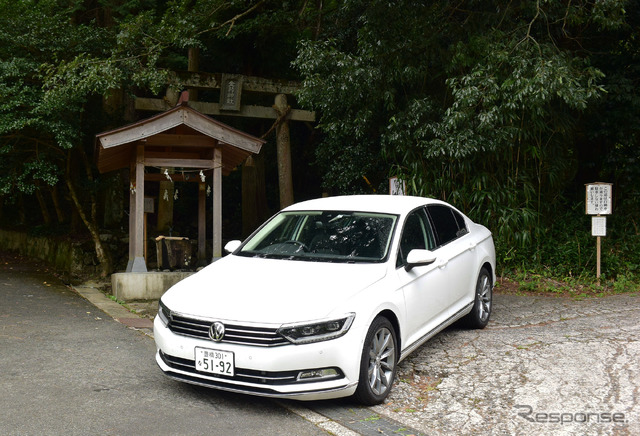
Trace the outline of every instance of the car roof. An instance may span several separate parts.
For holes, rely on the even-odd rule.
[[[429,198],[413,196],[383,195],[346,195],[344,196],[326,197],[300,202],[287,207],[283,211],[310,210],[328,210],[345,211],[378,212],[396,214],[405,214],[410,212],[416,208],[428,204],[447,204],[439,200]]]

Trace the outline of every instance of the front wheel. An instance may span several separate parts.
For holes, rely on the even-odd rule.
[[[396,346],[397,342],[395,329],[386,317],[377,317],[373,322],[368,331],[362,351],[358,386],[354,396],[357,401],[366,405],[373,405],[382,403],[390,391],[396,374],[397,352]]]
[[[474,304],[471,312],[465,318],[466,323],[470,328],[481,329],[485,327],[488,323],[492,308],[492,281],[489,272],[484,268],[482,268],[479,274],[476,285]]]

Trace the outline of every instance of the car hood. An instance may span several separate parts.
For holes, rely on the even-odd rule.
[[[251,258],[229,255],[175,285],[163,295],[162,301],[172,311],[191,316],[236,321],[264,323],[285,323],[320,319],[342,313],[333,313],[340,305],[385,276],[386,268],[384,263],[372,264],[315,262],[275,259]]]

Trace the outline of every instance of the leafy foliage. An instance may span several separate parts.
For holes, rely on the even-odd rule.
[[[61,174],[54,162],[64,161],[63,150],[72,147],[77,140],[77,107],[68,107],[63,111],[53,111],[43,100],[41,65],[49,59],[61,58],[75,51],[82,51],[99,40],[99,35],[94,39],[88,39],[85,27],[71,25],[69,17],[73,10],[61,6],[56,1],[32,2],[18,2],[2,1],[0,19],[0,94],[2,101],[0,108],[0,135],[3,139],[0,148],[3,158],[0,164],[0,192],[5,194],[19,192],[32,193],[39,180],[53,186]]]
[[[397,175],[406,180],[411,193],[434,196],[451,202],[494,231],[503,267],[518,266],[521,262],[541,266],[558,257],[558,250],[575,242],[574,236],[553,231],[558,224],[558,212],[585,195],[578,188],[581,177],[600,177],[584,166],[584,151],[592,147],[591,139],[604,122],[618,123],[601,111],[603,105],[616,106],[617,117],[636,117],[639,112],[628,87],[630,77],[610,67],[614,62],[620,69],[632,64],[634,41],[623,1],[567,3],[561,2],[429,2],[400,1],[393,9],[380,2],[364,2],[346,1],[334,18],[349,30],[326,29],[329,34],[319,40],[302,42],[296,64],[304,78],[305,87],[300,96],[302,102],[320,111],[324,141],[318,148],[318,161],[325,166],[325,185],[341,191],[360,191],[362,175],[376,181],[382,190],[388,175]],[[639,178],[622,176],[622,171],[632,171],[639,147],[627,137],[618,144],[607,142],[600,149],[599,160],[605,154],[618,165],[623,158],[630,164],[616,166],[617,184],[627,193],[625,184]],[[582,211],[574,210],[561,218],[575,222]],[[640,126],[635,118],[627,130],[635,134]],[[637,207],[637,193],[627,201]],[[588,122],[597,114],[600,124]],[[572,261],[582,257],[572,250]]]
[[[636,85],[640,76],[640,2],[633,0],[561,2],[543,0],[514,2],[463,0],[457,2],[401,0],[392,3],[377,1],[162,0],[0,0],[0,196],[15,197],[59,184],[72,152],[90,158],[94,134],[123,121],[105,117],[101,98],[121,89],[127,95],[153,95],[165,89],[170,72],[187,68],[187,48],[201,49],[201,70],[304,80],[298,101],[320,114],[320,142],[315,145],[315,164],[324,175],[324,188],[333,192],[387,192],[388,176],[397,175],[406,180],[411,193],[438,197],[451,202],[494,231],[502,268],[553,270],[561,276],[580,276],[594,265],[586,247],[592,243],[583,214],[584,183],[596,181],[614,182],[615,212],[604,262],[627,280],[634,280],[639,249],[637,211],[640,207],[640,137],[640,99]],[[89,176],[81,185],[88,193],[98,189]]]

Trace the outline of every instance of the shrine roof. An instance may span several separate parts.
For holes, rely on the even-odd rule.
[[[206,162],[211,162],[213,149],[219,146],[222,150],[222,165],[223,174],[227,174],[234,168],[241,164],[249,155],[258,153],[265,141],[213,119],[190,107],[187,102],[182,102],[174,108],[146,119],[109,131],[96,134],[97,162],[98,170],[102,173],[128,167],[135,161],[137,146],[143,145],[145,155],[145,165],[151,165],[155,161],[161,161],[165,164],[173,162],[174,165],[162,165],[172,167],[208,169]]]

